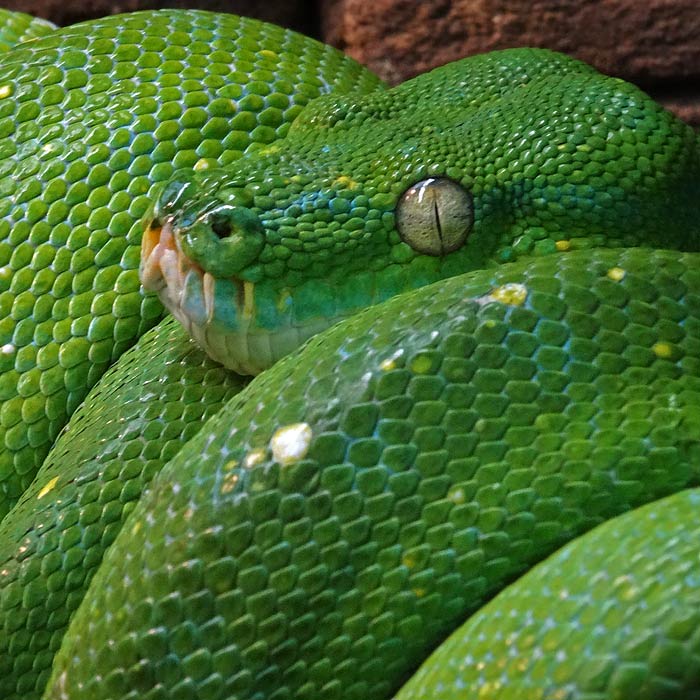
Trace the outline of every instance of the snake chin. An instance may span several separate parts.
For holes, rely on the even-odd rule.
[[[156,293],[164,305],[211,358],[239,374],[255,375],[270,367],[278,360],[295,350],[306,340],[334,323],[334,319],[316,318],[302,323],[286,321],[274,329],[261,328],[256,322],[255,284],[234,277],[222,280],[205,271],[183,253],[168,222],[161,225],[152,225],[145,230],[141,251],[140,277],[145,291]]]

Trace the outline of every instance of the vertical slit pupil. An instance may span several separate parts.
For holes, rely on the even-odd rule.
[[[439,213],[439,209],[438,204],[436,199],[433,203],[433,207],[434,211],[435,221],[437,229],[438,237],[442,245],[443,236],[442,233],[442,228]]]

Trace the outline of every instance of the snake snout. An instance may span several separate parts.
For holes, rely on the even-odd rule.
[[[236,200],[218,195],[224,175],[220,170],[197,172],[190,170],[178,170],[162,187],[145,219],[141,261],[142,281],[146,289],[160,290],[167,281],[156,273],[162,256],[169,251],[176,257],[180,266],[184,264],[219,278],[230,278],[241,273],[256,260],[264,245],[264,229],[259,218],[247,205],[248,199]]]
[[[208,274],[218,279],[231,279],[240,275],[256,260],[262,250],[265,241],[264,230],[259,218],[247,208],[233,206],[219,202],[208,202],[196,216],[186,209],[160,215],[155,209],[144,230],[141,251],[141,279],[145,289],[158,292],[166,285],[177,285],[181,275],[173,277],[166,274],[166,268],[195,269],[201,274]]]
[[[265,240],[264,229],[258,217],[248,208],[230,205],[219,201],[212,201],[203,206],[201,211],[192,222],[191,216],[186,214],[186,221],[176,217],[172,224],[183,253],[202,269],[218,277],[228,277],[241,273],[256,260],[264,245]]]
[[[216,175],[187,172],[177,174],[165,184],[146,218],[141,249],[140,277],[144,290],[156,292],[166,308],[183,324],[202,347],[216,360],[241,373],[257,373],[272,363],[277,357],[272,351],[266,333],[258,333],[263,340],[251,339],[250,334],[255,332],[255,286],[250,279],[249,269],[255,265],[265,243],[265,231],[260,219],[244,199],[223,195]]]

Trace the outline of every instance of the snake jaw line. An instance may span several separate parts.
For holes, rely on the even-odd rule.
[[[157,293],[162,302],[186,329],[195,340],[213,359],[239,374],[255,375],[271,366],[279,359],[293,351],[310,337],[320,332],[339,319],[314,318],[302,321],[294,320],[291,311],[275,328],[262,328],[257,317],[256,287],[254,283],[235,276],[221,279],[200,267],[184,253],[170,217],[160,226],[150,226],[143,234],[140,275],[144,289]],[[219,318],[223,308],[227,317]],[[290,307],[295,304],[290,294]]]

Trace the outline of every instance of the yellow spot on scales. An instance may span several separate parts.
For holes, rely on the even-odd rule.
[[[312,428],[306,423],[297,423],[281,427],[274,433],[270,441],[270,447],[274,459],[283,466],[287,466],[303,459],[308,452],[311,443],[312,435]]]
[[[507,283],[492,290],[489,296],[490,300],[497,301],[508,305],[521,306],[525,301],[527,297],[527,289],[525,285],[518,283]]]
[[[399,364],[399,359],[403,356],[404,352],[403,349],[399,349],[393,353],[392,356],[381,361],[379,365],[379,369],[383,371],[390,371],[396,368]]]
[[[453,502],[454,504],[459,505],[464,503],[466,499],[465,493],[463,489],[459,487],[455,488],[451,488],[448,492],[447,499]]]
[[[416,566],[417,562],[414,554],[409,552],[404,554],[402,558],[402,565],[410,569],[412,569]]]
[[[227,494],[234,490],[235,487],[239,480],[239,474],[234,472],[226,475],[223,480],[220,490],[222,494]]]
[[[268,58],[272,60],[277,60],[278,56],[278,54],[272,51],[273,50],[264,49],[258,52],[258,53],[261,57]]]
[[[0,99],[6,98],[12,95],[13,91],[13,89],[11,85],[6,84],[1,86],[0,87]]]
[[[555,242],[555,246],[557,251],[563,252],[568,251],[571,247],[571,240],[561,240]]]
[[[261,449],[256,449],[247,454],[243,462],[243,467],[250,469],[264,461],[265,457],[265,450]]]
[[[625,278],[626,271],[619,267],[613,267],[608,270],[606,274],[608,278],[614,281],[620,281]]]
[[[354,180],[349,176],[345,175],[341,175],[333,182],[333,186],[337,186],[345,188],[352,190],[358,188],[358,182]]]
[[[194,164],[193,169],[196,171],[200,171],[212,168],[218,165],[216,159],[201,158]]]
[[[275,143],[261,148],[256,152],[260,155],[266,156],[267,155],[272,155],[280,151],[280,146]]]
[[[665,359],[671,358],[673,355],[673,346],[669,343],[661,341],[656,343],[652,347],[653,351],[657,357]]]
[[[59,480],[59,476],[56,476],[48,482],[44,486],[40,491],[36,499],[41,499],[49,493],[54,489]]]

